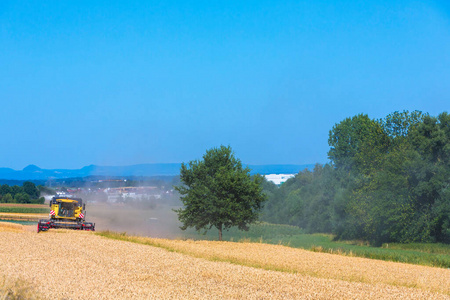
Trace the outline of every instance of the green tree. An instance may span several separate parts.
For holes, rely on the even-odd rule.
[[[3,184],[0,188],[0,195],[4,195],[3,196],[9,193],[11,193],[11,189],[9,185],[5,184]]]
[[[14,198],[16,203],[31,203],[31,200],[29,195],[25,193],[21,192],[19,193],[17,193]]]
[[[178,218],[184,224],[180,228],[184,230],[192,226],[198,231],[203,230],[207,231],[213,227],[217,228],[219,232],[219,240],[222,240],[222,230],[235,226],[242,230],[248,230],[248,225],[257,220],[266,197],[263,193],[261,184],[264,179],[259,175],[251,176],[249,167],[243,168],[241,161],[235,157],[230,146],[220,146],[206,151],[202,160],[191,161],[187,164],[182,164],[180,172],[180,179],[183,184],[174,188],[180,193],[183,207],[177,210]]]
[[[45,202],[45,198],[43,197],[42,197],[35,199],[31,199],[30,203],[35,204],[44,204]]]
[[[410,113],[406,110],[407,111],[399,112],[397,111],[390,114],[383,119],[379,121],[386,133],[393,139],[402,140],[406,137],[422,122],[424,117],[428,115],[418,111],[414,111]]]
[[[334,126],[329,135],[329,143],[331,148],[328,154],[333,164],[323,166],[317,165],[312,172],[307,170],[301,172],[276,189],[265,188],[269,197],[264,209],[263,219],[269,222],[296,225],[308,232],[333,232],[337,239],[360,239],[369,241],[374,245],[393,242],[409,243],[414,242],[435,242],[450,243],[450,116],[446,111],[435,117],[416,111],[410,112],[404,111],[391,113],[384,119],[372,120],[366,115],[358,115],[344,120]]]
[[[23,188],[17,185],[15,185],[11,187],[11,192],[10,192],[13,197],[15,197],[16,194],[21,193],[23,192]]]
[[[40,194],[39,190],[38,189],[34,183],[28,181],[23,183],[23,192],[29,195],[31,199],[35,199],[39,198]]]
[[[373,169],[378,167],[382,159],[382,155],[386,152],[388,144],[388,137],[379,122],[371,119],[366,115],[360,114],[351,118],[347,118],[332,128],[329,133],[329,138],[328,142],[331,147],[328,153],[330,160],[334,163],[335,167],[341,169],[349,171],[354,170],[365,174],[370,173]]]
[[[450,219],[448,215],[450,198],[448,198],[448,192],[450,173],[450,115],[445,112],[436,117],[425,116],[422,123],[419,124],[411,136],[411,140],[415,150],[416,157],[410,161],[406,168],[411,189],[412,196],[415,200],[416,221],[415,226],[416,231],[424,236],[428,236],[430,241],[447,242],[450,240],[448,232]]]
[[[15,202],[12,200],[14,200],[10,193],[8,193],[2,197],[2,202],[5,203],[11,203]]]

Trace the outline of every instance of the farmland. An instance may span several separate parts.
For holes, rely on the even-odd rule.
[[[42,204],[27,204],[19,203],[21,204],[15,203],[0,203],[0,208],[9,207],[14,207],[31,208],[48,208],[48,205]]]
[[[316,234],[305,234],[303,230],[295,226],[264,223],[251,224],[249,231],[241,231],[236,228],[225,231],[223,236],[225,241],[262,243],[280,245],[320,252],[400,262],[446,268],[450,268],[450,246],[443,244],[386,244],[381,247],[372,247],[361,241],[334,241],[332,235]],[[110,230],[120,232],[125,231],[132,235],[148,236],[174,239],[217,240],[217,231],[213,228],[205,234],[200,234],[191,228],[184,232],[179,229],[180,224],[170,206],[160,205],[153,209],[138,209],[130,207],[112,206],[96,204],[90,204],[87,209],[87,220],[97,223],[97,230]],[[16,221],[25,224],[48,217],[49,205],[21,204],[0,204],[0,220]],[[45,213],[38,214],[39,210]],[[12,212],[1,212],[7,210]]]
[[[241,242],[243,241],[282,245],[314,251],[392,261],[446,268],[450,268],[450,246],[443,244],[386,244],[381,247],[372,247],[362,241],[334,241],[332,235],[316,234],[305,234],[301,228],[294,226],[263,223],[251,224],[249,231],[241,231],[234,227],[223,233],[223,239],[227,241]],[[217,240],[218,236],[217,230],[213,228],[205,234],[197,233],[193,228],[183,231],[178,228],[181,224],[170,206],[159,205],[154,209],[141,210],[126,206],[120,207],[95,204],[88,207],[88,219],[96,224],[98,230],[110,230],[118,232],[126,232],[132,235],[146,236],[175,239],[212,240]]]
[[[44,218],[48,216],[48,214],[41,214],[23,213],[0,213],[0,221],[3,220],[23,221],[37,221],[42,218]]]
[[[38,221],[39,219],[46,218],[48,215],[49,209],[48,205],[34,204],[28,204],[6,203],[0,203],[0,221],[5,220],[9,221],[24,222]]]
[[[48,214],[49,209],[47,208],[49,207],[42,208],[44,207],[20,207],[16,206],[10,207],[1,207],[0,205],[0,213],[20,213],[25,214],[29,213],[34,214]]]
[[[232,228],[224,234],[224,240],[231,241],[264,242],[270,244],[278,244],[296,248],[300,248],[317,252],[323,252],[351,256],[355,256],[375,259],[433,266],[446,268],[450,268],[450,246],[445,244],[427,244],[423,243],[409,244],[385,244],[381,247],[370,247],[367,242],[359,241],[334,241],[332,235],[322,234],[305,234],[302,229],[295,226],[270,224],[268,223],[257,223],[251,225],[249,231],[241,231],[236,228]],[[195,232],[191,230],[185,233],[184,237],[197,240],[217,240],[217,230],[212,229],[204,235]]]
[[[77,298],[96,299],[144,299],[148,298],[229,299],[306,299],[310,298],[321,299],[369,299],[389,298],[430,299],[449,299],[450,270],[444,269],[312,252],[283,246],[252,243],[244,243],[136,238],[140,243],[124,241],[105,237],[91,232],[57,230],[36,234],[33,227],[3,223],[0,227],[0,260],[2,264],[0,278],[5,278],[10,282],[21,282],[40,298],[71,299]]]

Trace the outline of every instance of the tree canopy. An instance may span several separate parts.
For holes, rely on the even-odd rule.
[[[19,186],[17,185],[11,186],[4,184],[0,186],[0,203],[26,203],[43,204],[45,200],[43,197],[40,197],[40,192],[34,183],[27,181],[23,183],[23,186]]]
[[[435,242],[450,243],[450,115],[444,111],[437,118],[417,111],[412,112],[405,111],[391,113],[385,119],[375,120],[363,114],[344,119],[330,130],[329,137],[330,150],[328,154],[331,162],[324,165],[317,165],[314,170],[305,170],[286,182],[278,189],[269,188],[268,192],[269,198],[263,214],[263,220],[300,226],[309,232],[323,232],[335,234],[337,238],[369,240],[376,246],[387,242]]]
[[[248,230],[248,225],[258,219],[258,213],[262,207],[265,200],[261,185],[262,177],[258,175],[251,176],[249,167],[243,167],[241,161],[235,157],[231,147],[220,146],[206,151],[202,160],[195,160],[181,166],[180,175],[181,185],[174,187],[180,193],[183,207],[177,210],[178,218],[184,225],[180,228],[184,230],[192,226],[198,231],[203,230],[207,231],[213,227],[217,228],[219,232],[219,240],[222,240],[222,230],[235,226],[242,230]]]

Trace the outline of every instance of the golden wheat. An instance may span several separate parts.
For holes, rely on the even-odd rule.
[[[24,230],[24,226],[20,224],[18,224],[7,222],[0,222],[0,231],[22,231]]]
[[[104,238],[87,232],[60,230],[38,233],[25,230],[18,232],[0,231],[0,276],[5,276],[13,280],[21,278],[31,285],[37,293],[45,299],[240,299],[408,299],[450,299],[448,295],[434,293],[420,289],[383,284],[376,281],[370,283],[352,282],[344,280],[317,278],[306,275],[260,269],[222,262],[209,261],[155,247]],[[232,257],[235,252],[244,251],[249,259],[263,254],[254,251],[262,251],[268,245],[258,245],[261,249],[252,248],[247,244],[223,243],[207,243],[173,241],[179,248],[184,244],[188,249],[199,247],[200,255],[209,255],[208,247],[217,248],[218,253],[226,253]],[[275,260],[294,259],[283,247],[277,247],[278,256]],[[326,266],[320,262],[322,257],[316,256],[317,269]],[[329,259],[327,268],[334,268],[337,266]],[[269,255],[264,259],[269,260],[272,249],[268,248]],[[303,252],[295,252],[294,256],[303,255]],[[309,258],[305,255],[305,263],[309,263]]]
[[[195,256],[215,260],[228,261],[249,266],[255,266],[273,270],[280,270],[323,278],[370,283],[381,283],[411,287],[450,294],[450,270],[447,269],[391,262],[355,257],[335,255],[324,253],[319,253],[278,245],[272,245],[256,243],[242,243],[207,241],[196,241],[190,240],[186,241],[137,237],[132,238],[145,243],[149,243]]]

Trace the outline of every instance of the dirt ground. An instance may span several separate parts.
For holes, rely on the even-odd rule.
[[[392,285],[351,282],[342,280],[317,278],[309,276],[284,272],[270,271],[227,263],[210,261],[181,254],[150,246],[108,239],[98,236],[91,232],[83,232],[63,230],[54,230],[37,234],[34,227],[16,225],[0,229],[0,275],[11,280],[24,280],[36,294],[44,299],[240,299],[450,299],[448,295],[432,293],[415,288],[400,287]]]

